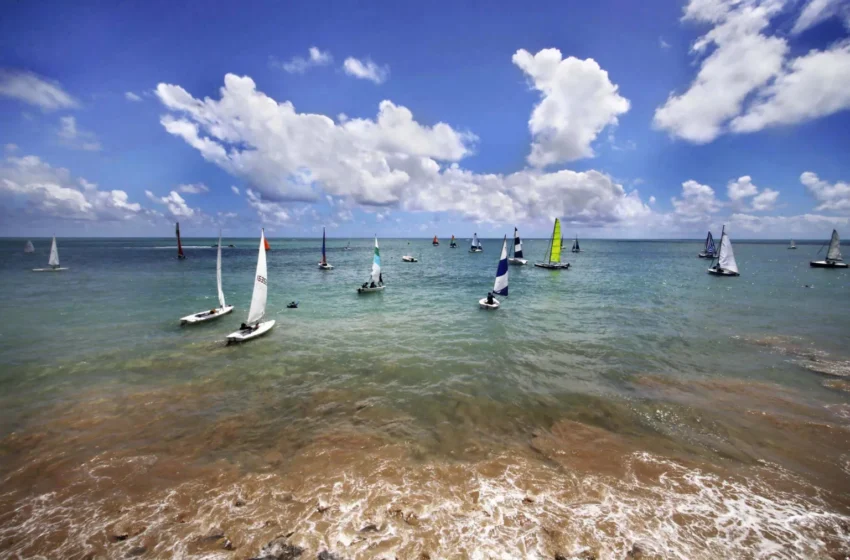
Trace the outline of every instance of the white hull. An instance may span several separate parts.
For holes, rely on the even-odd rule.
[[[272,329],[276,322],[275,320],[268,321],[259,323],[255,329],[249,330],[238,330],[227,336],[227,344],[243,342],[263,335]]]
[[[827,268],[848,268],[848,264],[843,262],[822,260],[820,261],[811,261],[810,264],[811,267]]]
[[[419,261],[415,258],[416,257],[411,256],[403,256],[402,259],[405,262],[409,262],[414,263]]]
[[[572,253],[578,253],[583,252],[582,250],[571,250]]]
[[[498,299],[493,298],[494,304],[487,304],[487,299],[486,297],[479,300],[479,304],[480,308],[487,310],[495,310],[500,307],[500,303]]]
[[[508,258],[508,263],[512,265],[527,265],[528,261],[529,260],[517,258]]]
[[[739,276],[739,273],[723,270],[718,270],[713,268],[709,268],[707,273],[717,276]]]
[[[702,252],[698,254],[699,259],[700,258],[706,258],[713,259],[717,256],[715,254],[711,254],[704,252]]]
[[[64,271],[69,270],[69,267],[58,267],[54,268],[41,268],[33,269],[34,272],[53,272]]]
[[[226,307],[201,312],[181,318],[181,325],[194,324],[205,322],[217,319],[233,311],[234,306],[224,306]]]
[[[334,267],[331,265],[327,263],[319,263],[318,266],[319,269],[324,270],[332,270]]]
[[[360,286],[357,290],[358,293],[367,293],[380,292],[384,290],[384,286],[378,286],[374,288],[368,287],[364,288]]]
[[[535,263],[533,266],[546,269],[556,270],[567,269],[569,268],[569,264],[555,263]]]

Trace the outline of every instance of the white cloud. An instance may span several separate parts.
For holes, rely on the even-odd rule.
[[[11,154],[12,153],[16,152],[19,148],[16,144],[12,143],[6,143],[4,147],[4,151]]]
[[[246,197],[249,205],[256,210],[261,219],[264,223],[283,224],[290,222],[292,217],[289,212],[279,203],[264,201],[260,193],[258,193],[249,188],[246,191]]]
[[[377,84],[383,83],[389,77],[389,66],[379,66],[368,58],[363,61],[353,57],[349,57],[345,59],[343,66],[345,73],[356,78],[369,80]]]
[[[728,223],[736,229],[741,229],[753,232],[763,236],[786,238],[792,236],[798,237],[805,236],[820,236],[827,239],[832,228],[845,227],[850,224],[850,220],[846,217],[834,217],[807,213],[802,215],[786,216],[759,216],[747,214],[733,214],[728,219]]]
[[[13,157],[9,156],[0,165],[0,197],[11,197],[13,208],[16,204],[23,203],[28,214],[38,217],[49,217],[57,219],[93,221],[108,221],[129,219],[146,213],[140,204],[130,202],[127,193],[121,190],[102,191],[96,185],[81,178],[75,181],[68,170],[63,168],[54,168],[36,156]]]
[[[194,184],[185,184],[178,186],[177,190],[182,193],[189,194],[201,194],[209,192],[209,188],[202,183],[198,183]]]
[[[758,188],[753,184],[750,176],[743,176],[734,181],[730,181],[727,186],[727,194],[730,199],[735,200],[739,200],[744,198],[751,197],[758,194]]]
[[[101,146],[93,132],[78,129],[75,117],[72,116],[60,117],[60,128],[57,133],[63,144],[68,147],[88,151],[101,151]]]
[[[672,46],[662,37],[659,37],[659,46],[663,49],[668,49]]]
[[[231,189],[234,194],[238,196],[240,195],[240,191],[238,187],[234,186],[231,186]]]
[[[773,210],[779,195],[778,191],[766,188],[752,199],[752,210],[761,212]]]
[[[716,199],[714,189],[707,185],[701,184],[693,180],[688,180],[682,184],[681,198],[672,198],[671,201],[674,208],[673,216],[675,220],[686,223],[706,223],[711,219],[711,215],[719,210],[721,206],[720,202]]]
[[[850,210],[850,184],[843,182],[839,182],[832,184],[822,180],[813,172],[806,171],[800,175],[800,180],[810,194],[816,199],[819,204],[815,209],[817,211],[843,211]]]
[[[155,203],[165,205],[172,216],[176,218],[191,218],[201,213],[200,212],[188,206],[185,201],[177,192],[172,190],[169,194],[163,197],[158,197],[148,190],[145,193],[149,200]]]
[[[649,204],[652,205],[654,205],[656,202],[656,197],[654,196],[650,196],[649,200]]]
[[[142,101],[142,97],[132,92],[128,91],[124,93],[125,97],[128,101],[136,102],[140,102]]]
[[[329,51],[322,51],[316,47],[310,47],[308,51],[308,57],[306,58],[300,56],[296,56],[286,62],[281,62],[272,57],[271,62],[272,66],[281,68],[285,71],[289,73],[303,74],[307,69],[318,66],[324,66],[330,64],[333,60]]]
[[[816,25],[836,15],[843,15],[846,23],[850,17],[850,6],[842,0],[809,0],[798,17],[791,31],[792,34],[799,34]]]
[[[10,97],[41,108],[42,110],[49,111],[74,108],[78,106],[78,102],[70,95],[64,91],[58,83],[47,80],[31,72],[0,69],[0,96]]]
[[[606,126],[617,124],[619,115],[629,111],[629,101],[618,94],[618,87],[610,81],[607,73],[592,59],[581,60],[571,57],[564,59],[558,49],[544,49],[534,55],[521,48],[513,56],[512,60],[528,77],[533,88],[541,92],[541,101],[533,110],[529,123],[529,128],[534,139],[528,160],[530,164],[539,167],[594,156],[591,144]]]

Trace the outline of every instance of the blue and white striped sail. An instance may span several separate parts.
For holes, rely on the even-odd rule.
[[[505,236],[494,285],[493,293],[498,295],[507,296],[508,294],[508,277],[509,273],[508,268],[508,255],[507,240]]]
[[[381,277],[381,261],[378,242],[377,237],[375,237],[375,242],[374,255],[371,274],[371,281],[377,284]]]
[[[705,252],[711,255],[716,254],[716,249],[713,237],[711,233],[712,232],[708,232],[705,245]]]
[[[518,232],[517,228],[515,228],[514,239],[514,258],[523,259],[523,255],[521,241]]]

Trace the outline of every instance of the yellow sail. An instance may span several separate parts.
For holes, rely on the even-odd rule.
[[[561,246],[562,243],[560,222],[558,218],[555,218],[553,233],[551,243],[551,250],[549,258],[550,263],[555,263],[560,262]]]

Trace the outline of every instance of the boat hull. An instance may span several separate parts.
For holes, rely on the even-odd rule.
[[[357,288],[358,295],[359,294],[370,293],[381,292],[384,290],[384,286],[378,286],[374,288],[368,287],[365,288],[361,287]]]
[[[820,268],[848,268],[848,264],[843,262],[829,261],[823,260],[825,261],[811,261],[810,264],[811,267]]]
[[[402,259],[405,262],[415,263],[419,261],[414,257],[410,256],[403,256]]]
[[[479,305],[481,309],[490,310],[496,310],[500,308],[500,303],[498,299],[494,298],[494,304],[487,304],[487,299],[486,297],[479,300]]]
[[[719,270],[712,268],[707,269],[709,274],[717,276],[725,276],[729,277],[736,276],[740,276],[739,273],[723,270]]]
[[[69,270],[69,267],[57,267],[55,268],[41,268],[33,269],[34,272],[56,272]]]
[[[331,265],[327,263],[319,263],[318,266],[319,269],[324,270],[332,270],[334,267]]]
[[[540,268],[554,270],[560,270],[564,269],[565,270],[569,268],[569,263],[564,264],[558,263],[534,263],[534,266]]]
[[[528,261],[524,259],[512,257],[508,259],[508,263],[512,265],[527,265]]]
[[[483,252],[483,249],[470,249],[469,252],[472,253],[479,253]]]
[[[702,252],[698,254],[699,259],[700,258],[703,258],[714,259],[716,255],[707,253],[706,252]]]
[[[274,319],[266,322],[259,323],[255,329],[251,330],[239,330],[234,332],[227,336],[227,343],[230,344],[244,342],[261,336],[265,334],[273,328],[276,322]]]
[[[234,308],[232,305],[198,313],[180,318],[181,325],[189,325],[201,323],[217,319],[232,312]]]

